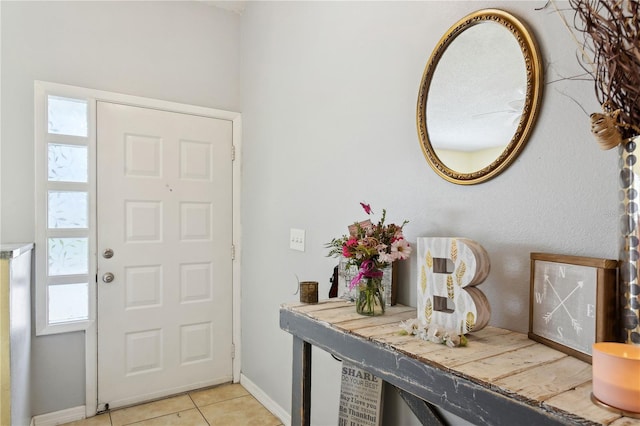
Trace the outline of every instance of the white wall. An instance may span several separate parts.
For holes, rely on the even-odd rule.
[[[466,236],[482,243],[492,258],[492,272],[482,288],[493,305],[492,325],[526,331],[530,251],[539,251],[617,258],[617,219],[616,152],[600,152],[589,133],[587,118],[571,98],[577,100],[589,113],[598,110],[591,83],[564,81],[547,85],[537,128],[522,155],[506,172],[490,182],[470,187],[456,186],[441,179],[428,167],[421,152],[415,129],[415,105],[418,87],[426,60],[442,34],[453,22],[474,9],[499,6],[524,18],[534,30],[543,50],[549,81],[583,72],[575,61],[575,48],[558,18],[550,11],[533,11],[545,1],[311,2],[250,2],[242,18],[201,4],[160,2],[14,2],[2,0],[2,52],[1,234],[3,242],[33,240],[33,79],[46,80],[243,112],[243,190],[242,343],[243,373],[279,405],[289,410],[291,386],[291,337],[279,329],[278,309],[281,302],[295,300],[296,277],[321,281],[321,295],[328,294],[328,280],[336,261],[325,257],[324,243],[346,232],[347,225],[363,217],[358,201],[370,202],[376,213],[387,207],[390,221],[410,220],[405,232],[412,243],[419,236]],[[35,339],[34,375],[38,376],[34,415],[84,404],[84,340],[81,333]],[[314,350],[313,425],[336,424],[339,382],[338,363],[322,352]],[[415,305],[415,256],[400,268],[401,303]],[[387,424],[415,424],[415,420],[395,398],[387,406]],[[307,249],[303,254],[287,249],[290,227],[307,229]]]
[[[1,29],[2,53],[1,213],[1,242],[34,241],[34,217],[33,80],[43,80],[233,111],[239,110],[239,16],[198,2],[179,1],[139,2],[16,2],[4,0],[2,4]],[[33,415],[43,414],[85,404],[84,341],[83,332],[33,338],[33,374],[34,378]]]
[[[295,300],[296,278],[320,281],[320,294],[326,296],[335,259],[327,258],[323,243],[346,232],[346,226],[365,217],[357,202],[368,201],[378,215],[386,207],[390,221],[410,220],[405,233],[412,243],[420,236],[464,236],[481,242],[491,256],[492,270],[482,288],[493,306],[492,325],[524,332],[528,326],[529,254],[534,251],[617,258],[617,152],[599,150],[590,134],[588,118],[573,100],[578,102],[589,112],[599,111],[591,82],[563,81],[547,84],[537,127],[516,163],[495,179],[477,186],[456,186],[438,177],[425,162],[416,134],[415,112],[418,87],[428,56],[448,27],[469,12],[486,7],[501,7],[521,17],[533,28],[542,49],[548,82],[583,73],[575,58],[576,49],[563,24],[551,10],[535,11],[544,1],[429,1],[419,2],[251,2],[242,17],[241,77],[243,121],[243,176],[242,353],[243,373],[288,411],[291,393],[291,336],[279,329],[279,304]],[[339,381],[338,363],[319,350],[314,352],[312,423],[318,425],[337,424]],[[415,306],[416,266],[415,256],[400,269],[400,302]],[[307,230],[305,253],[288,249],[288,234],[291,227]],[[392,403],[399,408],[387,413],[385,424],[412,424],[416,422],[401,404]]]

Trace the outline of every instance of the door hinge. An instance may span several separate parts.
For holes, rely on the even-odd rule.
[[[236,245],[232,244],[231,249],[231,260],[235,260],[235,246]]]
[[[236,152],[235,145],[232,145],[231,148],[231,161],[235,161]]]
[[[236,355],[235,348],[235,344],[232,344],[231,347],[231,358],[234,359],[235,359],[235,353]]]

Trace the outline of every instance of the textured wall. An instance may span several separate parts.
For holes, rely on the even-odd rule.
[[[491,260],[491,273],[481,288],[492,304],[492,325],[526,332],[528,324],[529,253],[534,251],[617,258],[617,153],[600,151],[590,134],[587,112],[599,111],[591,83],[562,79],[583,73],[575,58],[576,49],[565,27],[552,10],[535,11],[546,1],[429,1],[413,2],[250,2],[242,18],[243,199],[242,330],[243,373],[287,411],[290,403],[290,336],[278,329],[278,305],[295,299],[296,278],[321,281],[320,294],[326,296],[335,259],[325,258],[324,243],[346,232],[347,225],[365,217],[357,202],[367,201],[378,215],[386,207],[390,221],[410,220],[404,233],[412,243],[420,236],[460,236],[478,240],[487,250]],[[477,186],[456,186],[438,177],[424,160],[416,134],[415,111],[418,87],[428,56],[448,27],[468,13],[486,7],[500,7],[526,20],[537,37],[544,57],[547,82],[537,127],[522,154],[509,169],[495,179]],[[338,363],[320,351],[314,351],[312,423],[320,425],[336,424],[339,382]],[[400,269],[400,301],[415,306],[417,274],[415,253]],[[395,398],[388,405],[386,424],[412,424],[413,418]],[[291,227],[307,230],[305,253],[288,249],[288,234]]]
[[[335,259],[325,259],[324,243],[346,231],[346,225],[363,217],[357,202],[367,200],[378,214],[387,207],[390,221],[410,220],[405,232],[411,243],[419,236],[464,236],[481,242],[491,256],[492,271],[482,288],[493,305],[492,325],[526,331],[530,251],[541,251],[602,257],[617,257],[616,152],[600,152],[589,134],[587,116],[576,103],[590,112],[598,110],[591,83],[561,80],[583,72],[575,61],[575,47],[560,20],[550,10],[534,11],[546,1],[310,2],[249,2],[242,18],[201,4],[162,2],[2,2],[2,114],[1,213],[3,242],[33,240],[33,79],[40,79],[243,112],[242,362],[244,374],[285,410],[290,407],[290,337],[278,328],[278,304],[295,299],[296,277],[321,281],[320,294],[326,296]],[[466,13],[485,7],[501,7],[527,20],[537,36],[544,56],[548,82],[537,126],[524,152],[503,175],[479,186],[459,187],[438,178],[425,162],[415,132],[415,107],[418,85],[429,54],[448,27]],[[34,415],[84,404],[84,340],[81,333],[35,339],[33,348],[39,393]],[[336,424],[340,365],[322,352],[314,350],[314,425]],[[416,305],[416,256],[400,267],[401,303]],[[413,424],[415,420],[395,397],[386,406],[388,424]],[[304,254],[287,249],[290,227],[307,229],[307,248]],[[62,378],[66,392],[58,392]]]

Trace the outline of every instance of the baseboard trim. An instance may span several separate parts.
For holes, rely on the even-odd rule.
[[[282,421],[283,425],[287,426],[291,426],[291,418],[290,414],[272,399],[260,388],[243,374],[240,374],[240,384],[267,409]],[[32,417],[30,426],[54,426],[86,418],[85,406],[75,407]]]
[[[54,426],[86,418],[85,406],[79,406],[45,414],[32,417],[31,426]]]
[[[240,382],[242,386],[266,408],[277,417],[278,417],[284,426],[291,426],[291,417],[289,413],[273,400],[260,388],[243,374],[240,374]]]

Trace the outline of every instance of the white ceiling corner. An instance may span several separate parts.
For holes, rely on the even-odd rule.
[[[198,0],[211,6],[233,12],[240,15],[242,14],[245,8],[246,2],[245,0]]]

